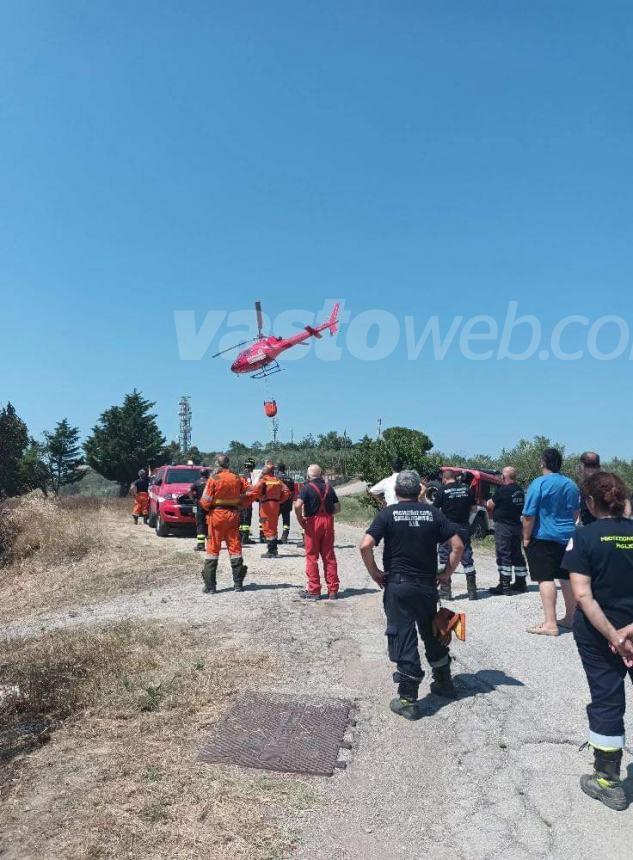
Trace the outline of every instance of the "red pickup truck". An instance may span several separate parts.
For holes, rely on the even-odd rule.
[[[183,465],[167,465],[159,468],[153,473],[150,479],[149,496],[149,511],[148,526],[155,528],[157,536],[166,537],[172,529],[187,527],[191,528],[195,526],[195,518],[194,503],[188,496],[189,490],[192,484],[199,479],[203,466]]]

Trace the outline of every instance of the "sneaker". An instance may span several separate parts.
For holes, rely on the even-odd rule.
[[[198,552],[206,550],[205,549],[205,545],[203,544],[196,544],[194,547],[194,551]]]
[[[313,593],[303,590],[300,595],[304,600],[318,601],[322,598],[320,593]]]
[[[204,586],[202,590],[203,594],[215,594],[217,593],[217,589],[216,587]]]

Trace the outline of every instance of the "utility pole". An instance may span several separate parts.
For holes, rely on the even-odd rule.
[[[179,405],[179,445],[180,451],[184,454],[190,450],[191,446],[191,419],[192,415],[191,402],[191,396],[185,395],[180,398]]]
[[[379,441],[382,437],[382,420],[380,416],[377,420],[377,438]]]

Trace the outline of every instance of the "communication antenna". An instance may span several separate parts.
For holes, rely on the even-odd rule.
[[[180,451],[184,454],[191,449],[191,418],[192,414],[191,403],[191,398],[188,394],[180,398],[179,405],[179,445]]]
[[[377,420],[377,438],[379,441],[382,437],[382,419],[380,416]]]

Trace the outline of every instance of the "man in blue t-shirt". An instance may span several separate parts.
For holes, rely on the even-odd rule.
[[[563,459],[561,452],[553,448],[548,448],[543,452],[541,460],[542,476],[534,480],[528,490],[523,511],[523,540],[532,580],[538,582],[545,620],[527,630],[531,633],[541,635],[558,636],[560,627],[571,628],[575,606],[568,573],[561,566],[567,543],[574,533],[580,505],[580,493],[575,483],[560,473]],[[565,604],[565,617],[558,622],[556,618],[556,602],[557,596],[555,580],[559,580]]]

